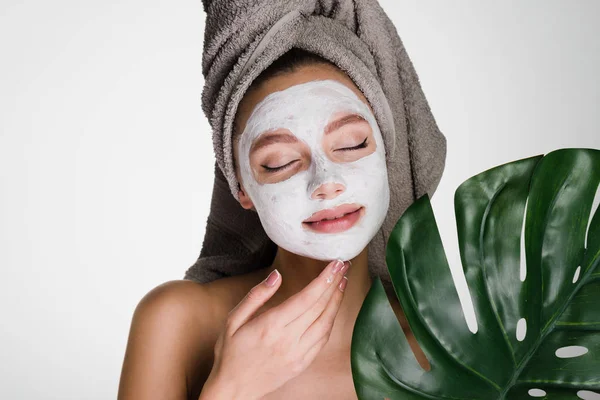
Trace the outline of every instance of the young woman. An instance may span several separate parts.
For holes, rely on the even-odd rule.
[[[356,399],[350,364],[350,350],[353,327],[363,301],[372,284],[368,269],[368,244],[380,227],[388,210],[389,196],[384,143],[369,103],[351,79],[334,65],[310,53],[292,49],[255,80],[240,102],[236,116],[233,143],[236,173],[240,186],[238,196],[241,207],[256,211],[267,234],[279,246],[273,263],[253,272],[202,284],[184,280],[168,282],[154,289],[141,300],[134,314],[119,387],[119,399]],[[410,333],[396,298],[390,295],[390,301],[421,365],[427,368],[427,362]]]

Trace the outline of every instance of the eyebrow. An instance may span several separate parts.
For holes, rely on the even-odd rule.
[[[368,122],[362,115],[358,114],[350,114],[341,117],[331,122],[326,126],[324,134],[325,135],[335,131],[348,124],[360,122]]]
[[[288,133],[283,132],[275,130],[277,131],[265,133],[259,136],[257,140],[253,143],[251,147],[250,152],[256,151],[266,146],[277,143],[297,143],[298,139],[294,136]]]

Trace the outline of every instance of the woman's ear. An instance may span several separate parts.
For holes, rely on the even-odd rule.
[[[254,209],[253,203],[252,202],[250,198],[246,193],[241,184],[238,184],[239,191],[238,192],[239,201],[241,205],[244,209]]]

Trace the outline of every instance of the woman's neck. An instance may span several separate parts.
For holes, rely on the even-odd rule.
[[[346,274],[348,281],[342,302],[337,315],[333,330],[332,335],[337,331],[338,335],[346,338],[340,345],[349,347],[351,338],[351,333],[359,311],[372,283],[369,273],[368,264],[368,251],[366,247],[362,252],[351,260],[351,265]],[[268,272],[277,268],[282,277],[282,282],[276,295],[282,299],[286,299],[299,292],[318,276],[328,264],[328,262],[316,260],[294,254],[279,247],[275,258]],[[344,334],[350,332],[350,335]]]
[[[330,355],[341,354],[350,355],[352,335],[357,316],[367,294],[373,284],[369,274],[367,247],[359,255],[350,260],[352,264],[346,274],[348,280],[343,299],[335,319],[330,338],[322,351],[326,358]],[[296,255],[278,247],[276,256],[271,266],[264,271],[263,279],[276,267],[283,277],[281,285],[276,293],[277,303],[282,302],[305,288],[311,281],[315,279],[329,263]],[[407,336],[409,343],[419,363],[426,371],[430,371],[430,365],[425,355],[419,346],[411,331],[398,299],[393,291],[386,290],[386,295],[401,327]]]

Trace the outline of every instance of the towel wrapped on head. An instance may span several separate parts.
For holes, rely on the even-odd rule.
[[[446,139],[439,130],[419,82],[417,75],[394,25],[376,0],[203,0],[206,19],[202,67],[205,80],[202,96],[202,108],[211,125],[216,162],[212,202],[200,257],[185,273],[184,279],[205,283],[224,277],[242,274],[270,265],[278,248],[267,236],[256,213],[242,208],[238,201],[238,185],[233,160],[232,127],[239,102],[252,83],[266,68],[292,48],[298,48],[315,54],[333,63],[351,78],[371,105],[385,142],[390,193],[389,211],[381,229],[368,245],[369,271],[372,278],[379,277],[388,291],[392,286],[385,262],[385,248],[390,232],[401,215],[411,203],[426,193],[431,197],[437,188],[445,165]]]

